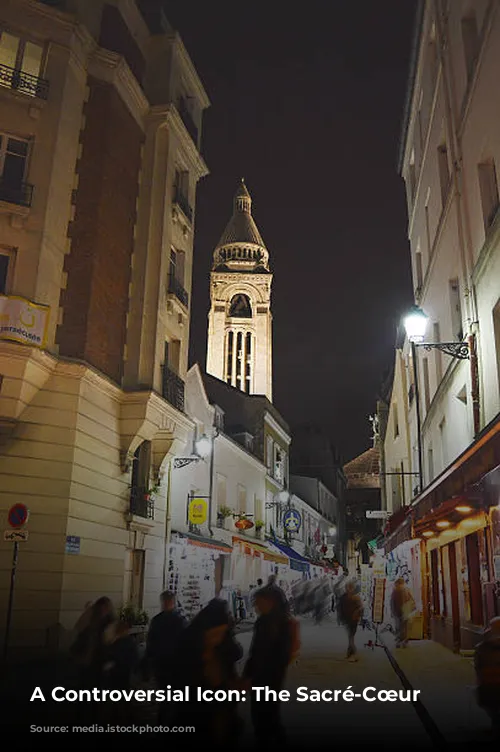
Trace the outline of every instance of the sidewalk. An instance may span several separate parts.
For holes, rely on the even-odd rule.
[[[393,637],[384,635],[385,643],[414,689],[421,691],[420,698],[422,703],[447,741],[453,744],[466,744],[487,742],[490,738],[490,724],[488,716],[477,706],[475,695],[476,679],[472,659],[462,657],[452,652],[438,643],[429,640],[411,641],[407,649],[395,649]]]

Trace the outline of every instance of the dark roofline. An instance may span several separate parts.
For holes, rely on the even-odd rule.
[[[421,34],[424,16],[425,4],[425,0],[418,0],[414,24],[410,61],[405,103],[404,107],[398,153],[398,172],[401,176],[403,165],[410,115],[415,83]]]
[[[216,389],[224,390],[229,394],[231,393],[236,394],[239,399],[252,401],[257,403],[261,403],[265,410],[270,413],[285,433],[291,437],[291,431],[290,427],[273,404],[268,399],[265,395],[252,394],[248,394],[207,373],[200,368],[202,378],[206,385],[211,382]],[[212,404],[218,404],[216,399]],[[207,395],[210,402],[210,394]]]

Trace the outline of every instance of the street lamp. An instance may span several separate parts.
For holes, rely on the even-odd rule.
[[[413,365],[413,375],[415,394],[417,433],[417,441],[419,464],[419,494],[423,489],[423,457],[421,427],[420,403],[418,379],[417,354],[417,347],[422,347],[427,351],[434,349],[444,352],[454,358],[462,360],[470,359],[470,348],[467,342],[428,343],[424,341],[429,318],[422,309],[414,305],[405,317],[403,322],[408,339],[411,345],[411,349]]]
[[[205,434],[197,440],[195,445],[197,453],[202,459],[206,460],[212,453],[213,443],[209,437]]]

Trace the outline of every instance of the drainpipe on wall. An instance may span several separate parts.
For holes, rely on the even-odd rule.
[[[471,378],[471,390],[473,414],[474,437],[476,437],[480,431],[480,393],[479,380],[478,361],[476,343],[476,334],[471,334],[468,339],[469,343]]]
[[[163,590],[167,589],[166,588],[168,557],[171,534],[171,476],[173,459],[171,458],[168,464],[167,484],[166,503],[166,513],[165,532],[164,551],[163,574]]]

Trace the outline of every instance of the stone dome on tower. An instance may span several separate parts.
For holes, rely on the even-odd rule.
[[[269,273],[269,254],[251,213],[252,205],[252,200],[243,178],[235,193],[233,201],[233,213],[218,243],[214,252],[213,268],[221,270],[264,273]]]

